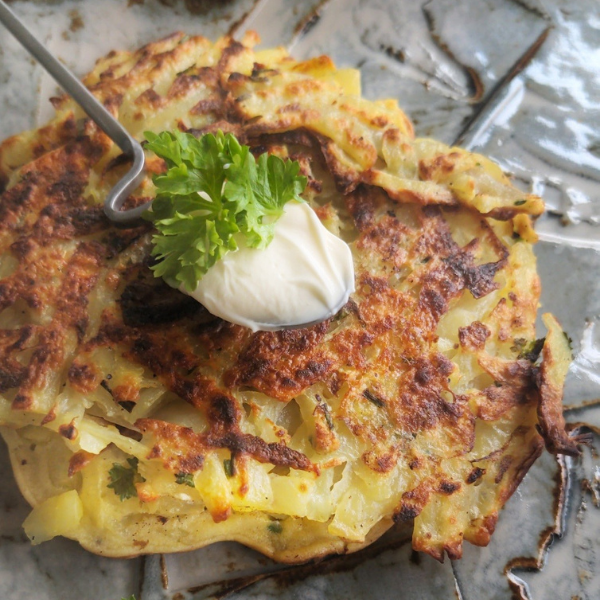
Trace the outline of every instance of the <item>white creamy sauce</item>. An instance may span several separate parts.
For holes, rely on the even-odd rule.
[[[284,213],[276,223],[274,238],[266,249],[260,250],[249,248],[241,240],[238,251],[231,252],[209,269],[191,295],[215,315],[227,321],[248,327],[254,331],[278,329],[321,321],[335,314],[347,301],[354,288],[354,272],[351,251],[346,243],[328,231],[308,204],[293,201],[286,204]]]

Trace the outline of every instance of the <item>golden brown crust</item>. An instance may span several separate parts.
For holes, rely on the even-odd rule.
[[[224,381],[228,387],[249,386],[282,401],[290,400],[311,385],[326,378],[332,366],[332,361],[324,357],[320,348],[325,334],[328,328],[328,322],[324,322],[308,329],[273,332],[259,332],[254,334],[231,369],[226,372]]]
[[[316,470],[305,455],[288,447],[282,442],[268,444],[260,438],[243,433],[237,429],[233,429],[229,415],[216,418],[217,426],[222,432],[212,432],[206,435],[195,434],[190,428],[179,427],[172,424],[150,419],[141,419],[136,422],[136,426],[144,433],[152,433],[158,441],[152,448],[149,458],[159,458],[164,461],[166,466],[174,472],[193,473],[201,469],[207,450],[211,448],[227,448],[233,457],[246,454],[263,463],[303,470]],[[232,409],[223,407],[234,407],[233,402],[220,397],[220,402],[213,402],[213,412],[227,412]]]
[[[540,429],[551,451],[574,452],[574,441],[565,435],[559,400],[567,364],[553,323],[540,369],[519,350],[533,339],[539,288],[531,246],[531,217],[540,213],[541,199],[522,195],[493,164],[482,157],[428,140],[415,140],[408,118],[390,101],[371,103],[360,98],[355,74],[337,70],[326,56],[298,63],[279,50],[255,54],[247,44],[225,39],[216,42],[176,34],[133,53],[116,53],[101,61],[85,81],[138,138],[144,129],[178,129],[198,135],[215,130],[232,131],[257,154],[267,151],[298,160],[309,182],[306,197],[326,225],[349,241],[355,261],[356,293],[336,317],[308,329],[258,334],[214,317],[196,303],[152,277],[149,224],[118,230],[103,215],[100,203],[128,162],[87,119],[77,126],[69,99],[56,99],[57,122],[25,138],[13,138],[0,146],[0,180],[5,188],[0,204],[0,422],[20,429],[11,440],[12,453],[26,453],[28,425],[49,434],[48,445],[65,453],[62,490],[76,489],[85,507],[86,519],[75,534],[85,546],[111,555],[193,548],[218,539],[238,539],[286,562],[357,549],[398,521],[414,520],[413,546],[437,558],[461,556],[463,538],[480,545],[488,542],[500,509],[541,450]],[[135,455],[145,481],[136,485],[137,498],[122,502],[106,485],[110,467]],[[149,177],[126,203],[134,207],[155,195]],[[49,483],[39,495],[28,493],[36,504],[59,491]],[[163,172],[162,160],[148,156],[148,174]],[[113,516],[103,524],[96,520],[95,501]],[[174,523],[174,514],[193,523],[196,536]],[[109,549],[94,541],[111,528]]]
[[[543,360],[539,374],[539,398],[538,411],[540,428],[545,440],[547,449],[554,454],[560,453],[575,456],[580,454],[576,441],[569,437],[565,430],[565,421],[562,410],[562,398],[564,381],[571,359],[570,343],[556,319],[551,314],[545,314],[543,318],[545,323],[549,330],[542,351]]]

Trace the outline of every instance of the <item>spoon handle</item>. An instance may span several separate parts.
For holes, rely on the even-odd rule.
[[[113,188],[105,201],[105,213],[111,221],[124,224],[139,218],[147,206],[141,206],[131,210],[121,211],[120,209],[127,195],[135,189],[143,176],[144,154],[141,146],[80,81],[76,76],[59,61],[40,43],[23,23],[8,7],[4,1],[0,0],[0,21],[59,84],[81,107],[84,111],[121,149],[126,155],[133,159],[133,165],[126,175]]]

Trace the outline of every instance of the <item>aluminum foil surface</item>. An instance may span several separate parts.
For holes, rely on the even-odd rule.
[[[299,58],[327,52],[339,66],[361,68],[364,93],[368,98],[395,97],[415,123],[417,134],[464,146],[493,157],[521,186],[544,196],[550,211],[536,224],[541,240],[536,249],[543,288],[542,307],[556,314],[574,342],[575,357],[566,386],[565,413],[570,426],[592,433],[592,442],[578,459],[558,460],[546,453],[537,461],[502,512],[497,529],[487,549],[465,545],[463,560],[441,564],[410,549],[410,532],[396,531],[360,553],[295,567],[278,565],[236,544],[223,543],[186,554],[119,560],[96,557],[69,540],[59,539],[32,548],[20,527],[29,509],[14,483],[5,449],[0,447],[0,600],[115,600],[135,594],[137,600],[266,599],[459,599],[463,600],[558,599],[597,600],[600,596],[600,226],[600,6],[596,0],[168,0],[12,0],[11,5],[47,46],[80,76],[90,69],[96,59],[114,48],[132,49],[177,29],[214,38],[229,32],[239,36],[248,28],[260,32],[264,46],[285,45]],[[55,85],[6,31],[0,29],[0,139],[41,124],[52,114],[48,98],[57,92]]]

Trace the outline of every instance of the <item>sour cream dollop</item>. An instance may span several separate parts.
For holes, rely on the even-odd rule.
[[[345,242],[328,231],[308,204],[293,201],[286,204],[284,213],[276,223],[274,237],[266,249],[259,250],[247,247],[242,241],[238,250],[229,253],[208,270],[191,296],[200,302],[211,313],[227,321],[248,327],[253,330],[275,330],[323,321],[339,311],[354,290],[354,271],[351,250]]]

